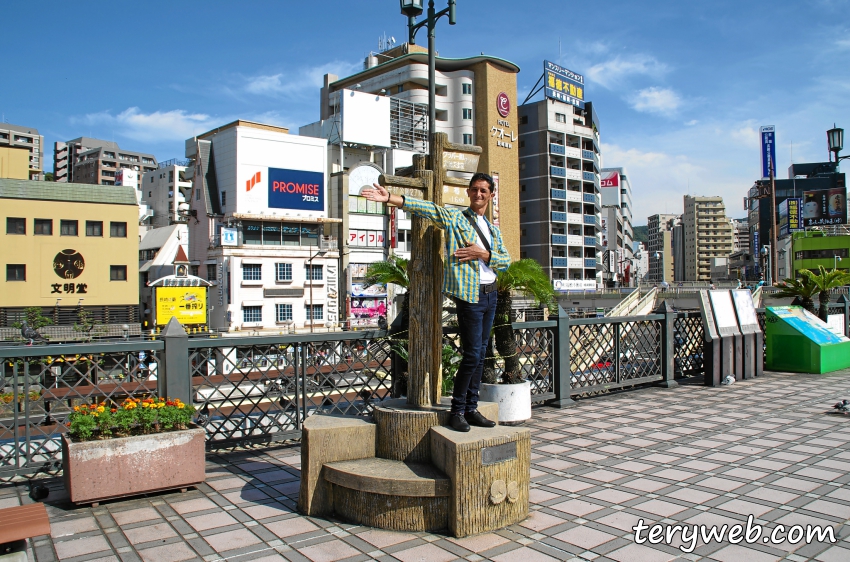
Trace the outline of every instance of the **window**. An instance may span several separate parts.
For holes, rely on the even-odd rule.
[[[199,202],[201,194],[200,189],[196,191],[196,200],[198,200]]]
[[[34,219],[34,235],[52,235],[53,233],[52,227],[53,223],[52,219]]]
[[[226,191],[222,191],[221,194],[221,205],[223,208],[226,204]]]
[[[197,265],[192,265],[191,268],[191,275],[197,277],[199,276],[199,266]]]
[[[208,264],[207,266],[207,270],[206,279],[210,281],[216,280],[217,278],[217,268],[216,264]]]
[[[78,221],[74,220],[60,220],[60,236],[78,236]]]
[[[19,234],[26,235],[26,219],[22,218],[7,217],[7,234]]]
[[[400,85],[397,86],[397,93],[402,93],[404,90],[404,86],[400,84]]]
[[[86,236],[103,236],[103,221],[86,221]]]
[[[462,86],[462,93],[466,95],[468,95],[472,94],[472,84],[470,83],[463,83]]]
[[[556,122],[565,123],[566,123],[566,115],[564,114],[559,113],[555,113],[555,118]]]
[[[524,125],[527,124],[528,124],[528,116],[521,116],[520,119],[520,124]]]
[[[523,184],[521,186],[521,191],[524,192],[526,191],[526,186],[527,185]]]
[[[127,238],[127,222],[110,222],[110,237]]]
[[[242,277],[243,281],[259,281],[262,279],[261,274],[261,264],[242,264],[242,269],[243,275]]]
[[[276,263],[276,281],[292,281],[292,263]]]
[[[127,281],[127,265],[110,265],[110,281]]]
[[[473,118],[472,113],[472,109],[470,108],[463,108],[462,113],[462,118],[465,120],[470,120]]]
[[[7,264],[6,269],[7,269],[6,276],[6,281],[26,281],[26,264]]]
[[[292,304],[276,304],[276,322],[284,322],[293,320],[293,309]]]
[[[305,267],[305,279],[308,281],[321,281],[323,278],[323,265],[312,265],[307,264]]]
[[[323,305],[318,305],[314,304],[312,307],[308,304],[309,305],[305,305],[306,320],[318,321],[323,320]]]
[[[524,148],[525,146],[525,142],[524,140],[520,140],[519,145],[520,148]]]
[[[473,138],[472,134],[463,134],[463,144],[468,145],[472,145],[473,143]]]
[[[522,214],[526,214],[526,207],[522,206],[524,207],[520,207],[520,213]]]
[[[262,306],[243,306],[243,322],[248,323],[258,323],[262,322]]]

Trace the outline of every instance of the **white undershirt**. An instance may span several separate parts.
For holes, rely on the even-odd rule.
[[[480,284],[489,284],[496,281],[496,274],[487,264],[483,259],[479,258],[479,264]],[[476,218],[479,229],[487,239],[488,244],[492,247],[492,236],[487,222],[484,217],[476,214]],[[480,235],[476,231],[477,242],[479,246],[486,249],[486,246],[481,239]]]

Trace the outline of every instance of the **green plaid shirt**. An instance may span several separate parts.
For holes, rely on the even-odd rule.
[[[469,208],[462,210],[437,206],[432,202],[409,197],[406,197],[403,209],[421,217],[429,219],[446,231],[446,253],[444,265],[443,291],[449,295],[474,304],[478,301],[480,279],[478,259],[462,263],[454,255],[455,251],[466,246],[468,242],[477,243],[477,234],[468,217],[475,219],[476,214]],[[499,229],[485,219],[491,234],[491,252],[488,266],[496,272],[506,269],[511,264],[511,258],[503,243]]]

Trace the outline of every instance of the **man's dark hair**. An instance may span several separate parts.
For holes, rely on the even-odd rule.
[[[479,181],[483,180],[487,182],[491,192],[495,192],[495,183],[492,177],[485,173],[475,173],[470,180],[469,187],[472,188],[473,184]]]

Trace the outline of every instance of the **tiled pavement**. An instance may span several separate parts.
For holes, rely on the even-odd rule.
[[[850,561],[850,417],[827,414],[838,398],[850,398],[850,370],[831,375],[766,374],[763,378],[714,389],[688,384],[672,389],[649,388],[583,400],[571,409],[536,408],[530,425],[533,433],[531,515],[526,521],[494,533],[458,540],[442,534],[385,532],[326,519],[302,517],[295,512],[300,460],[298,447],[255,449],[208,457],[208,481],[197,490],[111,502],[96,508],[69,506],[60,481],[52,481],[48,506],[54,535],[37,539],[30,557],[40,561],[135,560],[156,561],[201,560],[281,560],[325,562],[340,560],[448,561],[461,559],[532,562],[551,560],[635,561],[698,560],[760,562],[774,560]],[[634,544],[630,529],[637,521],[712,525],[745,521],[748,513],[767,528],[799,524],[828,525],[835,528],[838,543],[788,544],[701,543],[688,555],[671,545]],[[0,508],[29,501],[24,485],[0,487]]]

